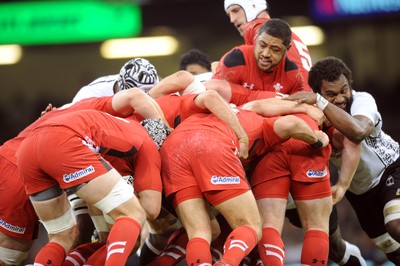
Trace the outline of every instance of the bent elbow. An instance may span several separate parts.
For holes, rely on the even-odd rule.
[[[368,136],[366,132],[362,130],[358,130],[360,131],[356,131],[353,133],[349,135],[351,136],[345,136],[353,142],[357,144],[359,144],[361,142]]]

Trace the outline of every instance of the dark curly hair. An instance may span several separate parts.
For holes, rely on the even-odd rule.
[[[204,67],[209,71],[211,71],[211,61],[208,55],[204,53],[197,49],[191,49],[186,53],[181,56],[179,69],[182,70],[186,70],[188,64],[196,64],[200,65]]]
[[[309,72],[308,82],[313,91],[317,93],[321,92],[322,81],[325,80],[329,82],[337,81],[343,73],[346,78],[349,84],[350,88],[352,83],[353,83],[351,70],[348,67],[341,59],[331,56],[323,59],[315,63],[311,68]]]

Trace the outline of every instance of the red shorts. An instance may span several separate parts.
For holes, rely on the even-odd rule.
[[[38,218],[28,197],[25,191],[22,180],[19,175],[17,166],[0,155],[0,174],[1,172],[0,183],[0,231],[5,234],[12,237],[30,240],[37,238],[39,223]]]
[[[165,195],[168,196],[181,190],[191,187],[197,187],[201,193],[208,191],[233,190],[249,190],[249,185],[246,179],[243,167],[236,153],[236,147],[230,139],[213,131],[197,129],[198,130],[188,130],[177,132],[173,132],[165,141],[160,151],[162,160],[162,173]],[[217,195],[213,201],[219,201]]]
[[[212,206],[216,206],[230,199],[245,193],[250,189],[227,190],[211,191],[206,191],[202,193],[198,187],[189,187],[181,190],[175,193],[170,195],[171,204],[175,208],[182,202],[190,199],[199,198],[205,198]]]
[[[276,146],[259,161],[251,177],[251,185],[256,198],[260,198],[266,195],[273,197],[280,197],[287,198],[289,189],[295,199],[306,198],[311,199],[311,197],[319,198],[324,195],[328,196],[331,195],[330,182],[330,176],[328,164],[331,151],[330,146],[320,149],[313,148],[307,143],[293,139],[291,139],[281,144]],[[297,184],[302,184],[301,187],[306,186],[308,191],[307,192],[300,189],[296,189]],[[313,190],[314,186],[319,189]],[[315,183],[318,185],[310,186]],[[317,187],[321,185],[322,189]]]
[[[259,184],[252,188],[253,193],[256,199],[257,200],[265,198],[281,198],[288,199],[288,193],[290,192],[295,200],[310,200],[322,198],[331,196],[331,188],[329,179],[319,182],[312,183],[310,182],[301,182],[290,180],[290,177],[273,179]]]
[[[81,137],[71,130],[65,127],[56,126],[42,128],[31,133],[21,144],[17,154],[17,159],[19,171],[24,183],[25,189],[28,195],[36,193],[45,190],[58,184],[61,189],[69,188],[89,181],[108,172],[113,167],[97,153],[84,144]]]

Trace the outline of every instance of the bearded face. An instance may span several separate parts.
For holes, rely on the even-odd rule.
[[[353,101],[353,96],[351,87],[348,82],[348,81],[344,75],[341,75],[338,80],[332,82],[324,80],[322,82],[321,90],[321,94],[326,100],[349,113],[350,111],[351,105]]]

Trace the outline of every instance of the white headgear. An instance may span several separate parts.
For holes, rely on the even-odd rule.
[[[225,0],[224,3],[225,12],[228,8],[228,7],[234,4],[241,6],[246,14],[247,22],[249,22],[255,19],[259,13],[267,9],[267,4],[266,0]]]
[[[147,93],[153,86],[159,82],[158,74],[155,67],[147,60],[143,58],[135,58],[125,63],[121,69],[117,80],[119,88],[122,90],[128,89],[134,87],[141,89]]]

